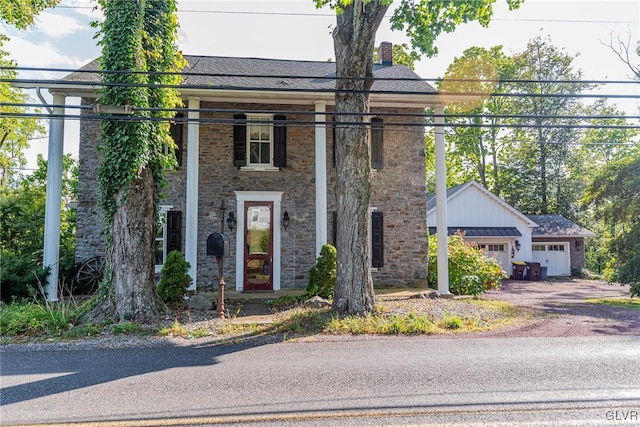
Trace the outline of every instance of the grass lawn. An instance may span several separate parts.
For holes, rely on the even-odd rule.
[[[609,299],[587,299],[586,302],[589,303],[600,304],[618,307],[630,309],[639,310],[640,312],[640,298],[613,298]]]

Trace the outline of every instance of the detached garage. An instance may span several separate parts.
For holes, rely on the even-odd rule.
[[[585,238],[596,236],[593,232],[565,218],[561,215],[527,215],[530,219],[539,225],[532,230],[532,260],[547,268],[547,276],[570,276],[572,271],[579,271],[585,266],[584,246]]]
[[[585,238],[596,236],[593,232],[576,224],[560,215],[524,215],[475,181],[447,189],[447,210],[448,236],[458,232],[464,234],[464,239],[474,243],[487,251],[487,255],[496,259],[507,273],[512,272],[512,262],[536,262],[545,267],[547,276],[570,276],[572,272],[581,270],[585,266],[584,247]],[[437,224],[435,195],[429,195],[427,199],[427,217],[428,225]],[[430,226],[429,231],[430,235],[436,233],[436,227]]]
[[[511,262],[516,261],[522,262],[531,260],[531,235],[536,223],[473,180],[447,190],[447,208],[448,236],[458,232],[464,234],[464,239],[486,249],[488,256],[496,259],[506,273],[510,273],[512,269]],[[427,220],[429,225],[437,223],[435,194],[427,197]],[[436,233],[436,227],[429,227],[429,234]]]

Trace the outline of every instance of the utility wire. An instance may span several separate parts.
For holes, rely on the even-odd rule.
[[[322,93],[326,94],[347,93],[356,94],[365,93],[379,95],[440,95],[444,97],[513,97],[550,98],[601,98],[624,99],[640,99],[640,94],[604,94],[564,93],[560,94],[544,93],[519,93],[497,92],[493,93],[477,92],[424,92],[400,90],[364,90],[350,89],[318,88],[309,89],[278,87],[265,87],[255,86],[251,87],[228,85],[213,86],[209,85],[177,85],[129,83],[81,82],[58,80],[0,79],[0,83],[17,84],[25,89],[34,89],[38,87],[51,85],[66,86],[85,86],[93,89],[99,87],[134,88],[164,89],[217,90],[232,90],[246,92],[260,91],[265,92],[292,93]]]
[[[377,111],[375,108],[367,114],[360,112],[337,112],[329,110],[323,114],[330,116],[362,116],[389,117],[416,117],[443,118],[496,119],[554,119],[577,120],[611,120],[640,119],[640,115],[629,116],[625,115],[554,115],[540,114],[536,115],[526,114],[473,114],[453,113],[449,114],[421,113],[402,113]],[[185,121],[184,117],[179,116],[190,112],[228,114],[278,114],[312,116],[319,114],[312,110],[286,110],[260,109],[246,110],[218,108],[182,108],[134,107],[132,111],[151,112],[172,112],[180,115],[168,119],[174,121]],[[92,111],[94,106],[88,105],[58,104],[47,104],[46,107],[53,108],[62,108],[77,109],[85,111]],[[4,107],[27,108],[42,108],[46,105],[35,103],[2,103]],[[44,113],[48,117],[48,113]]]
[[[545,123],[541,124],[521,123],[453,123],[437,124],[412,121],[414,122],[387,122],[382,126],[403,127],[433,127],[456,128],[460,127],[469,128],[501,128],[562,129],[614,129],[623,130],[640,129],[640,124],[623,125],[619,124],[586,124],[582,123],[568,124],[559,123],[555,124]],[[113,115],[98,115],[92,116],[86,115],[50,114],[40,113],[1,113],[0,117],[19,118],[39,118],[100,121],[105,120],[125,122],[139,122],[148,121],[153,122],[174,121],[174,118]],[[336,127],[365,126],[371,126],[371,122],[366,121],[348,122],[294,120],[288,119],[283,121],[268,120],[264,122],[278,125],[310,127],[318,125]],[[238,120],[231,118],[201,118],[196,119],[186,118],[179,120],[183,123],[218,124],[246,124],[252,122],[248,120]]]
[[[58,72],[83,74],[146,75],[150,76],[165,75],[172,76],[177,75],[191,77],[214,77],[271,79],[278,78],[286,79],[325,80],[332,81],[337,80],[378,81],[440,82],[445,81],[451,82],[480,83],[512,83],[569,84],[603,85],[610,84],[640,84],[640,82],[633,80],[575,80],[553,79],[536,80],[532,79],[480,79],[439,77],[435,78],[405,77],[363,77],[357,76],[338,77],[334,75],[304,75],[282,74],[259,74],[237,73],[212,73],[185,71],[178,71],[174,72],[160,71],[106,70],[98,70],[63,68],[25,67],[18,66],[14,67],[0,67],[0,70],[17,71]]]
[[[315,13],[307,12],[274,12],[252,11],[233,11],[210,9],[196,9],[190,8],[188,9],[178,9],[177,13],[207,13],[229,15],[244,15],[267,16],[300,17],[335,17],[337,13],[323,13],[319,12]],[[602,24],[625,24],[636,23],[633,21],[604,20],[587,20],[565,19],[544,19],[510,18],[492,18],[492,21],[522,22],[576,23],[580,24],[585,23],[591,24],[595,23]],[[58,5],[56,8],[67,9],[89,9],[94,10],[93,6]],[[384,18],[390,19],[394,15],[385,15]]]

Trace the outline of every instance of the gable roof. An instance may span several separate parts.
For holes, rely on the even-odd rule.
[[[585,228],[567,219],[561,215],[555,214],[550,215],[526,215],[532,220],[540,225],[532,230],[532,237],[594,237],[596,234]]]
[[[183,95],[194,94],[228,94],[232,92],[243,92],[247,95],[254,95],[258,92],[276,93],[281,97],[293,97],[305,94],[313,94],[317,100],[319,94],[326,94],[333,103],[335,88],[336,62],[317,61],[283,60],[275,59],[185,55],[184,57],[188,64],[184,71],[188,73],[179,89]],[[413,102],[422,105],[438,103],[437,90],[406,66],[402,65],[388,65],[373,64],[373,75],[375,80],[371,89],[372,102],[381,97],[392,98],[409,103]],[[63,78],[60,83],[61,87],[80,89],[85,86],[86,91],[92,91],[94,86],[100,83],[99,58]]]
[[[463,193],[466,190],[471,187],[475,188],[480,191],[489,198],[520,219],[530,227],[535,227],[537,226],[536,222],[519,211],[475,181],[471,180],[463,184],[447,189],[446,196],[447,202]],[[427,216],[436,209],[436,195],[427,195]]]

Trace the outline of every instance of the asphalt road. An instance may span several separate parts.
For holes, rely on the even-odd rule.
[[[500,425],[640,425],[640,336],[533,338],[434,339],[422,336],[369,338],[299,343],[273,343],[257,338],[240,344],[62,351],[3,351],[0,355],[0,419],[1,425],[78,422],[101,426],[234,424],[239,425]]]

